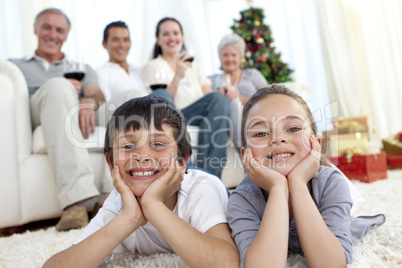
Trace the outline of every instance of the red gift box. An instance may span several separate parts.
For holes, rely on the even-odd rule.
[[[402,168],[402,155],[398,155],[394,156],[389,156],[387,160],[388,160],[388,167],[391,169]]]
[[[374,154],[360,155],[346,156],[331,158],[328,159],[335,165],[350,179],[358,180],[364,182],[372,182],[381,179],[387,179],[387,156],[385,152],[380,152],[382,153]]]

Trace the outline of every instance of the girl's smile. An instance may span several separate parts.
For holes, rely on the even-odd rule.
[[[264,98],[254,105],[250,110],[246,126],[248,132],[246,137],[247,147],[251,148],[253,156],[262,164],[271,168],[287,176],[293,168],[305,158],[311,152],[311,146],[309,138],[312,133],[311,129],[308,125],[309,119],[305,111],[298,102],[286,95],[272,95]]]

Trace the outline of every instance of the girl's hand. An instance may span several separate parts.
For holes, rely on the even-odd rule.
[[[181,185],[181,181],[183,180],[184,169],[175,158],[171,157],[168,170],[158,179],[151,183],[144,193],[141,199],[141,206],[145,212],[145,207],[152,203],[159,202],[165,203],[166,200],[174,195],[179,189]]]
[[[314,135],[311,135],[309,139],[311,148],[310,154],[297,165],[293,169],[289,174],[288,177],[289,182],[301,181],[305,184],[307,184],[318,170],[320,166],[321,152],[321,147],[318,141]]]
[[[122,199],[123,207],[122,215],[123,213],[132,219],[130,220],[139,227],[145,225],[147,222],[147,220],[143,214],[142,210],[135,196],[129,186],[123,181],[119,171],[119,167],[116,165],[113,171],[113,184],[116,189],[120,194]]]
[[[191,67],[191,62],[185,61],[186,59],[190,58],[190,56],[186,56],[186,52],[184,51],[183,51],[179,54],[178,55],[176,64],[176,68],[175,75],[179,80],[183,78],[184,78],[186,69],[189,67]]]
[[[253,156],[250,148],[246,148],[243,157],[243,166],[245,170],[255,184],[263,189],[269,193],[272,188],[276,185],[282,184],[287,185],[287,180],[285,176],[278,172],[270,168],[263,165],[260,160],[253,158]]]

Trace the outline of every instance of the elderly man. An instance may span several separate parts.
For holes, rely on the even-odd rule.
[[[94,173],[90,165],[87,149],[75,147],[67,138],[65,132],[65,119],[71,109],[79,106],[79,115],[71,118],[71,131],[78,139],[87,138],[94,132],[95,124],[95,109],[104,102],[104,96],[99,87],[96,74],[90,66],[86,65],[86,72],[82,81],[75,79],[67,79],[63,77],[64,70],[72,64],[61,50],[63,44],[66,40],[71,27],[70,20],[60,9],[50,8],[42,11],[36,17],[34,25],[34,32],[38,40],[38,44],[34,54],[21,59],[11,59],[23,72],[29,89],[31,112],[33,127],[42,125],[45,140],[52,169],[56,182],[59,203],[63,209],[62,217],[55,228],[59,231],[82,227],[88,224],[88,216],[84,204],[85,200],[99,195],[99,191],[95,185]],[[97,202],[101,204],[113,187],[110,175],[106,173],[102,183],[102,194]]]

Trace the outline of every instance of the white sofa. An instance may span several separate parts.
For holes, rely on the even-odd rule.
[[[1,170],[0,181],[0,228],[22,225],[34,221],[56,218],[61,215],[62,210],[56,197],[56,188],[47,153],[46,146],[40,126],[33,131],[31,122],[28,91],[25,79],[17,66],[6,60],[0,58],[0,123],[1,127],[0,134],[0,166]],[[98,126],[96,132],[87,140],[81,144],[89,148],[91,164],[94,170],[97,186],[100,187],[100,178],[103,172],[108,172],[103,153],[103,142],[105,129]],[[228,188],[235,188],[244,176],[240,158],[236,154],[236,150],[233,145],[228,147],[228,156],[231,162],[223,170],[222,180]],[[190,135],[196,143],[198,128],[189,128]],[[92,208],[93,201],[87,204],[87,208]]]
[[[0,60],[0,123],[1,127],[0,134],[0,166],[1,170],[0,181],[0,228],[22,225],[29,222],[60,217],[62,211],[56,197],[56,189],[40,125],[33,133],[31,122],[28,91],[25,79],[17,66],[6,60]],[[100,178],[103,172],[107,172],[102,149],[97,141],[100,137],[104,136],[105,129],[99,128],[91,137],[91,142],[85,144],[90,146],[90,159],[95,175],[98,188],[100,187]]]

